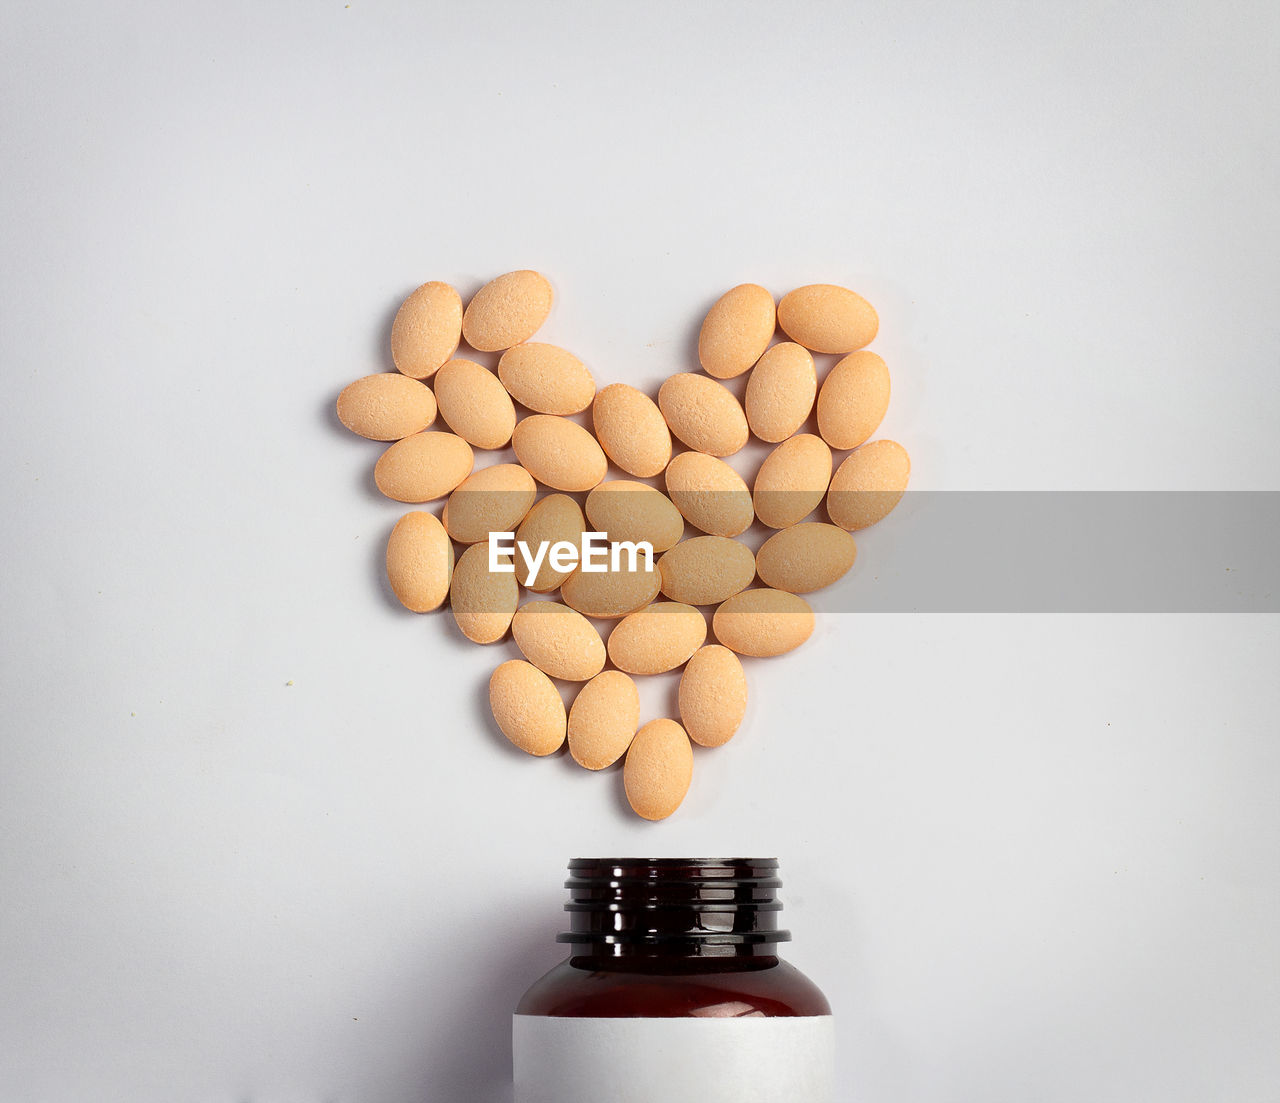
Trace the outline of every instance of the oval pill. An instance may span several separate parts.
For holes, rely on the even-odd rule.
[[[612,541],[648,542],[656,555],[672,547],[680,540],[684,530],[684,520],[675,506],[660,490],[643,483],[626,480],[603,482],[588,494],[585,504],[586,515],[594,530],[606,533]]]
[[[453,434],[439,431],[427,431],[406,437],[387,448],[375,463],[374,478],[378,489],[387,497],[406,503],[420,503],[440,498],[452,492],[472,472],[473,452],[466,442]]]
[[[568,719],[568,741],[570,754],[577,763],[590,770],[604,769],[619,760],[626,752],[638,728],[640,708],[638,689],[631,677],[619,670],[606,670],[595,676],[582,687],[571,706]]]
[[[661,592],[672,600],[693,605],[716,605],[748,587],[754,579],[756,571],[755,559],[749,548],[738,540],[717,536],[699,536],[679,543],[661,556],[657,564],[662,576]]]
[[[459,543],[470,544],[489,539],[492,532],[513,532],[529,511],[536,496],[536,487],[532,476],[517,464],[499,464],[483,468],[468,477],[453,491],[443,509],[441,520],[450,536]]]
[[[813,284],[798,288],[785,295],[778,305],[778,324],[792,340],[813,351],[824,353],[848,353],[867,345],[875,338],[878,328],[878,316],[869,302],[852,290],[832,284]]]
[[[751,368],[768,346],[776,327],[776,308],[772,294],[761,286],[749,283],[736,286],[720,297],[707,313],[700,329],[698,350],[700,363],[710,376],[721,379],[736,377]]]
[[[447,283],[432,281],[419,286],[402,303],[393,321],[391,333],[391,354],[397,370],[409,377],[422,380],[429,377],[453,355],[459,343],[462,325],[463,311],[461,299],[457,291]]]
[[[526,659],[550,677],[573,681],[586,681],[601,672],[606,658],[605,644],[594,626],[580,613],[558,602],[534,601],[525,604],[516,611],[511,624],[513,638]]]
[[[690,659],[683,670],[678,689],[679,711],[684,728],[692,741],[704,747],[722,746],[736,733],[745,715],[747,700],[747,681],[741,662],[733,651],[719,644],[710,644],[700,648]]]
[[[753,490],[753,504],[756,516],[768,527],[785,528],[800,522],[821,504],[832,476],[832,458],[830,450],[822,439],[811,434],[798,434],[776,446],[763,463],[755,479]]]
[[[551,344],[526,342],[507,349],[499,360],[498,377],[512,398],[533,411],[546,414],[565,415],[581,412],[591,405],[596,392],[594,378],[583,362],[567,350]]]
[[[628,801],[638,815],[650,821],[666,818],[678,808],[687,793],[692,780],[693,760],[692,745],[683,728],[675,721],[663,718],[650,721],[636,733],[627,752],[624,768],[624,786]]]
[[[864,445],[848,455],[833,476],[827,498],[827,512],[833,523],[846,530],[855,531],[869,526],[879,521],[895,508],[905,491],[910,475],[910,459],[904,447],[892,440],[878,440]]]
[[[632,674],[660,674],[682,666],[705,641],[707,629],[706,622],[701,612],[689,605],[677,602],[656,602],[621,619],[610,632],[608,643],[608,656],[617,668]]]
[[[751,494],[742,478],[723,460],[698,452],[685,452],[674,457],[666,468],[665,479],[668,495],[686,521],[708,534],[722,536],[737,536],[750,526],[754,518]]]
[[[551,284],[544,276],[532,270],[520,270],[497,277],[483,286],[471,300],[462,316],[461,328],[463,337],[471,347],[480,351],[497,351],[507,349],[529,340],[545,321],[551,310],[553,295]]]
[[[388,581],[397,599],[408,609],[415,612],[429,612],[439,607],[448,595],[453,566],[453,548],[443,527],[435,516],[424,511],[411,511],[400,518],[390,533],[386,549],[385,562]]]
[[[565,740],[567,724],[566,711],[559,692],[550,678],[531,664],[522,660],[510,660],[501,664],[492,674],[489,683],[490,710],[501,731],[513,745],[534,756],[547,756],[558,750]]]
[[[567,542],[579,550],[585,526],[582,511],[575,500],[567,495],[558,493],[546,496],[532,507],[516,531],[516,576],[520,584],[534,592],[545,593],[558,589],[573,572],[573,568],[564,571],[556,569],[552,563],[551,549],[556,543]],[[530,561],[520,549],[522,543],[528,550],[528,554],[537,559],[541,544],[548,547],[534,574],[530,575]]]
[[[647,395],[626,384],[611,384],[597,392],[592,407],[593,426],[600,444],[610,460],[620,468],[633,476],[646,478],[661,474],[671,457],[672,445],[670,432],[660,409]]]
[[[744,398],[744,410],[750,429],[759,439],[772,443],[784,441],[799,429],[809,416],[817,391],[817,377],[813,359],[808,350],[793,342],[783,342],[768,349],[753,369],[748,381]]]
[[[618,570],[593,571],[577,570],[561,585],[561,597],[565,604],[587,616],[600,619],[615,619],[626,615],[649,604],[658,595],[661,577],[655,562],[652,569],[646,569],[644,560],[638,556],[633,570],[628,557],[621,557]]]
[[[454,358],[442,366],[436,374],[433,383],[441,417],[456,434],[475,447],[490,450],[503,448],[509,441],[516,422],[516,413],[511,398],[497,376],[481,365],[466,359]]]
[[[817,399],[817,422],[820,435],[833,448],[842,450],[856,448],[868,440],[879,426],[887,410],[890,397],[890,379],[887,367],[880,356],[868,349],[849,354],[838,362],[825,379]]]
[[[460,631],[473,642],[484,644],[496,642],[506,634],[518,605],[519,592],[514,572],[495,572],[490,570],[490,545],[487,540],[469,546],[465,549],[454,567],[450,591],[451,611]],[[512,559],[509,555],[500,557],[500,561],[509,565]]]
[[[713,630],[718,641],[740,655],[759,657],[775,656],[793,650],[810,637],[814,627],[814,616],[811,608],[805,600],[793,594],[770,588],[761,588],[744,591],[726,600],[716,611],[713,618]]]
[[[757,569],[761,579],[768,587],[799,594],[812,592],[830,585],[846,574],[856,560],[856,542],[846,530],[831,524],[811,522],[797,524],[773,534],[759,549],[756,556]]]
[[[658,398],[659,409],[672,433],[690,448],[717,457],[727,456],[739,451],[748,439],[748,427],[745,415],[736,398],[723,384],[700,374],[685,372],[671,376],[660,387]]]
[[[419,381],[395,372],[385,372],[364,377],[351,383],[339,394],[336,404],[337,416],[346,428],[365,438],[382,441],[396,441],[426,429],[435,419],[437,411],[436,401],[429,387]]]
[[[520,462],[537,480],[554,489],[573,492],[590,490],[604,479],[607,469],[607,458],[592,434],[577,423],[558,416],[535,414],[526,417],[517,423],[511,443]]]

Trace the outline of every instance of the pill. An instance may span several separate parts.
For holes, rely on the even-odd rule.
[[[476,643],[486,644],[498,641],[506,634],[518,605],[519,591],[514,573],[490,571],[490,546],[487,540],[466,547],[455,565],[450,588],[450,607],[456,623],[464,636]],[[509,564],[512,557],[504,556],[498,559]]]
[[[679,541],[684,532],[684,519],[669,498],[659,490],[644,483],[626,480],[615,480],[602,483],[593,489],[586,498],[585,511],[594,531],[605,532],[611,541],[647,542],[655,554],[666,551]]]
[[[713,618],[713,631],[718,641],[741,655],[760,657],[774,656],[793,650],[810,637],[814,627],[814,616],[811,608],[805,600],[793,594],[770,588],[759,588],[745,591],[726,600],[716,611]]]
[[[721,379],[732,378],[743,374],[755,364],[767,347],[776,329],[776,307],[771,293],[761,286],[747,283],[737,286],[722,295],[706,314],[700,330],[698,350],[700,363],[710,376]]]
[[[649,604],[659,593],[661,576],[655,562],[649,569],[641,556],[633,565],[628,557],[624,556],[619,559],[618,568],[590,572],[578,569],[561,585],[561,597],[565,604],[587,616],[602,619],[615,619],[626,615]]]
[[[463,314],[462,302],[457,291],[445,282],[428,282],[420,286],[405,299],[394,318],[391,333],[391,354],[396,368],[405,375],[417,379],[427,379],[453,355],[459,344]]]
[[[700,374],[685,372],[671,376],[660,387],[658,398],[659,409],[672,433],[690,448],[717,457],[727,456],[739,451],[748,439],[748,427],[745,415],[737,399],[723,384]]]
[[[383,453],[375,464],[374,479],[379,490],[389,498],[406,503],[421,503],[441,498],[453,491],[472,472],[473,452],[466,442],[453,434],[439,431],[429,431],[412,435],[391,445]]]
[[[680,805],[687,793],[692,779],[693,761],[692,745],[683,728],[675,721],[664,718],[650,721],[636,733],[627,752],[624,767],[624,788],[632,810],[647,820],[661,820],[671,815]]]
[[[388,581],[397,599],[408,609],[415,612],[429,612],[439,607],[447,596],[454,564],[452,544],[439,520],[426,511],[412,511],[401,517],[392,530],[387,543],[385,562]]]
[[[360,436],[379,441],[396,441],[426,429],[435,420],[437,409],[436,401],[429,387],[419,381],[397,373],[385,372],[364,377],[351,383],[339,394],[336,405],[337,415],[344,426]]]
[[[658,559],[658,567],[662,577],[661,592],[672,600],[693,605],[716,605],[748,587],[754,579],[756,571],[755,559],[749,548],[738,540],[717,536],[698,536],[677,544]]]
[[[491,711],[501,731],[513,745],[534,756],[547,756],[559,749],[564,743],[567,725],[566,711],[560,693],[549,677],[530,663],[520,660],[510,660],[501,664],[492,674],[489,683],[489,695]]]
[[[588,430],[567,418],[534,413],[517,423],[512,439],[512,445],[520,462],[537,480],[554,489],[573,492],[589,490],[602,481],[607,471],[607,459],[600,446]]]
[[[882,519],[896,507],[905,490],[910,476],[910,460],[905,448],[892,440],[878,440],[864,445],[848,455],[833,476],[827,499],[827,512],[832,522],[844,529],[854,531],[870,526]]]
[[[813,351],[823,353],[848,353],[869,344],[875,338],[878,328],[878,316],[869,302],[852,290],[831,284],[814,284],[798,288],[785,295],[778,305],[778,323],[785,333],[794,341]]]
[[[741,662],[733,651],[719,644],[710,644],[700,648],[690,659],[682,672],[678,693],[679,710],[682,723],[690,739],[704,747],[722,746],[736,733],[745,715],[747,700],[747,681]]]
[[[767,586],[792,593],[807,593],[824,588],[844,576],[853,565],[856,557],[856,543],[849,533],[835,525],[810,521],[785,528],[771,536],[759,549],[756,556],[757,569],[761,579]]]
[[[559,588],[574,570],[556,570],[549,549],[558,542],[569,542],[579,549],[585,526],[582,511],[575,500],[567,495],[558,493],[546,496],[533,506],[515,531],[516,549],[516,576],[520,584],[537,593],[547,593]],[[537,565],[537,571],[530,575],[530,561],[518,549],[523,544],[535,560],[543,544],[548,549]]]
[[[568,719],[568,742],[570,754],[577,763],[590,770],[600,770],[612,765],[625,754],[638,728],[640,707],[638,689],[631,677],[619,670],[606,670],[595,676],[580,689],[570,709]]]
[[[655,476],[663,471],[671,457],[672,443],[669,429],[659,408],[647,395],[626,384],[610,384],[596,394],[592,408],[594,430],[600,444],[610,460],[620,468],[633,476],[644,478]]]
[[[596,391],[594,378],[583,362],[567,350],[551,344],[529,342],[516,345],[503,353],[498,363],[498,377],[512,398],[533,411],[546,414],[565,415],[580,412],[590,406]]]
[[[810,414],[817,391],[817,377],[813,359],[808,350],[793,342],[782,342],[768,349],[750,373],[744,397],[744,410],[750,429],[760,439],[773,444],[788,438],[802,426]]]
[[[868,349],[849,354],[838,362],[825,379],[817,399],[817,422],[819,433],[832,448],[844,450],[858,447],[869,439],[879,426],[887,410],[890,397],[890,380],[888,370],[882,358]]]
[[[606,658],[605,644],[594,626],[580,613],[558,602],[548,601],[531,601],[520,607],[514,615],[511,626],[512,634],[517,646],[528,661],[551,677],[572,681],[586,681],[601,672]]]
[[[471,300],[462,316],[461,328],[463,337],[471,347],[480,351],[495,351],[507,349],[530,339],[549,315],[553,298],[552,286],[545,277],[534,271],[522,270],[504,274],[485,284]]]
[[[706,640],[707,627],[703,614],[689,605],[677,602],[656,602],[621,619],[609,633],[608,658],[620,669],[632,674],[659,674],[681,667]]]
[[[454,358],[441,367],[435,377],[433,384],[440,415],[453,431],[474,447],[491,450],[503,448],[509,441],[516,422],[516,413],[511,398],[497,376],[481,365],[466,359]]]
[[[756,516],[765,525],[772,528],[785,528],[801,521],[820,505],[831,480],[832,458],[830,450],[822,439],[811,434],[798,434],[776,446],[760,467],[753,485],[753,504]]]
[[[450,536],[460,543],[469,544],[488,539],[491,533],[514,531],[530,510],[536,496],[536,487],[532,476],[518,464],[499,464],[483,468],[468,477],[453,491],[445,505],[441,519]]]
[[[686,521],[707,534],[722,536],[737,536],[750,526],[754,518],[750,491],[736,471],[722,460],[699,452],[685,452],[674,457],[666,468],[665,479],[668,495]]]

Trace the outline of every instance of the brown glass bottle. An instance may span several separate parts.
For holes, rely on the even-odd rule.
[[[534,983],[516,1006],[516,1103],[611,1098],[600,1084],[574,1086],[587,1051],[590,1075],[616,1077],[638,1098],[627,1078],[642,1078],[646,1089],[666,1100],[696,1099],[701,1103],[769,1097],[781,1089],[791,1103],[830,1099],[830,1006],[817,985],[777,956],[777,944],[791,937],[778,927],[777,862],[772,859],[609,859],[576,859],[569,864],[569,929],[557,938],[573,946],[570,957]],[[722,1025],[730,1020],[780,1020],[769,1026]],[[665,1055],[658,1072],[648,1055],[656,1051]],[[592,1025],[606,1020],[628,1020],[628,1024]]]

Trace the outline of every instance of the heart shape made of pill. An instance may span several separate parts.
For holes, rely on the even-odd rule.
[[[776,299],[762,285],[743,283],[724,293],[704,316],[697,347],[701,370],[671,374],[654,397],[621,382],[598,389],[590,368],[564,347],[532,340],[551,312],[554,294],[544,275],[521,269],[485,283],[466,304],[447,282],[425,282],[404,299],[391,326],[390,347],[395,369],[353,381],[337,398],[337,417],[358,436],[390,443],[374,465],[375,485],[392,501],[443,508],[410,510],[395,524],[386,547],[387,582],[404,608],[421,614],[449,606],[462,637],[482,645],[511,640],[522,656],[498,664],[489,681],[490,708],[497,726],[513,745],[533,756],[555,755],[567,742],[571,759],[591,771],[623,763],[623,784],[630,807],[645,820],[661,820],[677,809],[691,785],[695,747],[720,747],[734,736],[746,715],[747,681],[741,658],[765,659],[792,651],[811,636],[815,615],[802,595],[827,587],[848,573],[857,555],[853,533],[886,517],[905,492],[911,463],[901,444],[873,437],[889,406],[889,372],[880,356],[866,348],[878,333],[878,315],[864,298],[843,286],[811,283]],[[637,678],[679,672],[678,719],[660,716],[641,725]],[[730,462],[754,439],[770,448],[749,484]],[[515,455],[477,468],[476,453],[509,450]],[[742,537],[761,528],[774,531],[754,550]],[[815,354],[833,361],[820,378]],[[561,686],[576,687],[568,709]],[[826,520],[810,519],[825,502]]]

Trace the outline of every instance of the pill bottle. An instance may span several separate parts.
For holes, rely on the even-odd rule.
[[[534,983],[517,1004],[513,1024],[515,1103],[832,1103],[834,1096],[833,1028],[829,1003],[814,982],[777,956],[777,945],[791,937],[778,927],[778,866],[774,859],[675,859],[607,858],[572,860],[569,866],[568,928],[556,940],[572,945],[570,956]]]

